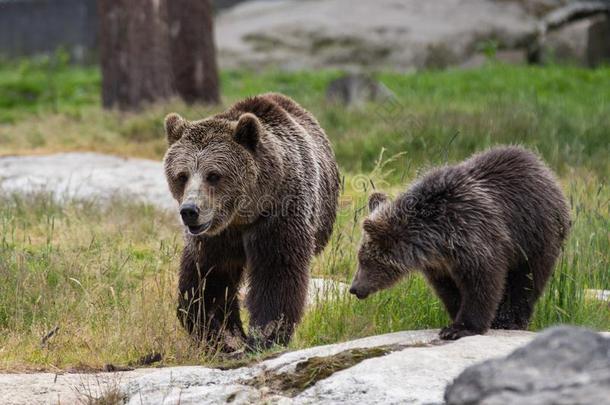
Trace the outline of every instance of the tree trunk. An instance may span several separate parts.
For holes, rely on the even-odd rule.
[[[138,109],[143,103],[160,101],[171,97],[174,93],[171,61],[169,53],[169,37],[167,27],[167,12],[164,1],[158,0],[98,0],[100,23],[100,54],[102,73],[102,96],[103,106],[107,108],[117,107],[122,110]]]
[[[198,102],[219,103],[219,83],[213,33],[213,15],[210,0],[167,0],[167,6],[169,26],[171,56],[174,78],[174,84],[178,94],[188,103]]]

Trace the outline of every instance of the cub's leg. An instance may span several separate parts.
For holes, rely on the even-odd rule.
[[[434,290],[442,302],[449,314],[452,321],[456,319],[460,306],[461,301],[460,292],[458,287],[450,276],[446,275],[437,275],[438,270],[432,269],[425,269],[424,272],[425,277],[432,286]]]
[[[513,267],[508,271],[504,286],[504,289],[501,301],[497,308],[495,316],[491,324],[491,329],[515,329],[514,324],[514,317],[511,299],[511,293],[510,286],[515,275],[515,271],[518,271],[518,267]]]
[[[236,252],[224,252],[228,244],[222,244],[222,236],[198,241],[196,246],[187,246],[183,252],[179,282],[179,295],[178,318],[187,331],[198,341],[202,341],[212,347],[218,347],[223,350],[230,351],[238,349],[225,340],[231,336],[243,340],[245,337],[239,311],[239,304],[237,295],[244,265],[233,257],[227,262],[227,256]]]
[[[514,329],[514,316],[512,312],[512,308],[510,298],[510,290],[508,286],[510,281],[510,276],[509,276],[503,296],[491,325],[491,329]]]
[[[549,278],[553,271],[556,259],[556,255],[547,255],[549,254],[538,257],[533,257],[530,261],[525,261],[520,265],[519,269],[511,283],[510,287],[512,311],[514,315],[513,319],[514,329],[527,329],[534,309],[535,303],[542,294]]]
[[[505,264],[497,263],[472,262],[463,264],[455,269],[452,273],[460,291],[461,301],[460,308],[454,321],[450,326],[442,329],[439,335],[442,340],[455,340],[467,336],[484,333],[489,329],[503,295],[505,276]]]
[[[295,327],[302,317],[306,302],[309,277],[309,265],[314,249],[313,232],[296,218],[287,217],[280,220],[272,218],[252,231],[245,239],[245,245],[249,270],[249,289],[246,302],[250,313],[250,331],[249,344],[252,350],[260,350],[276,344],[286,345],[290,341]]]

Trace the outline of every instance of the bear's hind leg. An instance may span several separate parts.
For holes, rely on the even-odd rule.
[[[507,284],[504,291],[502,299],[498,307],[490,328],[493,329],[514,329],[514,323],[512,309],[510,299],[510,291]]]
[[[514,272],[518,269],[512,268],[508,272],[504,287],[502,299],[498,307],[494,318],[490,327],[492,329],[504,329],[506,330],[515,329],[513,310],[511,300],[511,292],[510,287]]]
[[[535,303],[544,291],[544,288],[553,270],[555,262],[555,256],[551,257],[535,257],[528,261],[522,263],[507,287],[510,288],[511,298],[511,304],[513,316],[513,329],[527,329],[534,310]]]

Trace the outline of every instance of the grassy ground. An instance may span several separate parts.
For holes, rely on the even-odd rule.
[[[610,191],[607,184],[610,167],[610,69],[584,70],[573,68],[521,68],[492,65],[480,70],[433,72],[404,75],[385,72],[378,77],[398,95],[398,101],[351,110],[324,104],[324,87],[338,72],[269,73],[223,72],[222,81],[225,103],[264,91],[280,91],[292,96],[315,113],[331,138],[345,179],[341,208],[332,242],[312,266],[313,274],[348,283],[355,269],[355,255],[364,203],[372,181],[378,187],[397,194],[425,166],[462,159],[475,151],[499,143],[522,143],[539,151],[559,175],[573,207],[574,228],[549,287],[537,306],[532,326],[534,330],[558,323],[573,323],[610,331],[609,305],[585,298],[585,288],[610,289]],[[175,320],[175,293],[177,260],[181,245],[180,232],[173,216],[156,211],[152,207],[116,200],[110,209],[92,202],[71,201],[59,205],[46,195],[20,196],[0,195],[0,369],[98,367],[106,363],[126,364],[154,351],[163,352],[165,364],[208,363],[215,360],[192,344]],[[94,68],[73,68],[51,61],[0,65],[0,154],[41,153],[63,150],[91,150],[160,159],[165,149],[161,124],[164,113],[175,110],[190,118],[199,118],[219,109],[171,103],[128,114],[101,111],[98,104],[99,74]],[[408,278],[394,288],[361,302],[337,291],[327,291],[308,312],[291,346],[302,347],[405,329],[441,327],[448,321],[445,312],[420,276]],[[41,345],[41,338],[58,326],[58,331]]]

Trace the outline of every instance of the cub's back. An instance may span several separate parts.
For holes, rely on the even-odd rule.
[[[502,213],[512,238],[528,256],[544,248],[550,244],[556,245],[564,240],[570,225],[568,205],[554,174],[538,156],[530,151],[518,146],[508,146],[506,147],[497,147],[475,155],[462,164],[468,174],[492,197]]]

